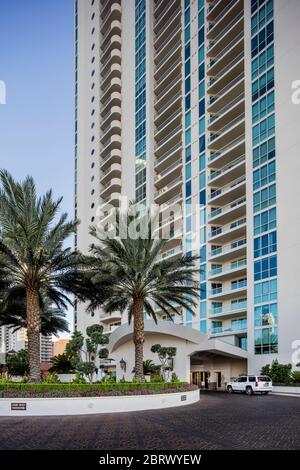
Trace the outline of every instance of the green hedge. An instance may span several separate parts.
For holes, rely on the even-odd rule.
[[[17,383],[12,383],[0,384],[0,392],[5,390],[28,392],[47,392],[62,391],[69,392],[92,391],[107,391],[112,390],[121,391],[147,389],[155,390],[160,389],[166,389],[182,387],[187,385],[187,382],[181,382],[171,383],[173,382],[153,383],[149,382],[143,383],[135,383],[129,382],[131,383],[87,384],[49,384],[43,383],[39,384]]]

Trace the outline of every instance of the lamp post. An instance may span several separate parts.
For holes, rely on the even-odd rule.
[[[120,366],[122,371],[125,372],[126,372],[126,363],[124,359],[122,358],[120,361]]]

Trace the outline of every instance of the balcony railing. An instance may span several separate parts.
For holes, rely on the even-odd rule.
[[[229,23],[214,39],[209,42],[208,49],[209,50],[217,44],[217,43],[231,28],[233,26],[239,21],[239,19],[243,18],[244,14],[244,12],[240,12],[233,20],[229,22]]]
[[[238,0],[231,0],[231,2],[225,6],[216,18],[211,22],[210,23],[207,29],[207,30],[209,33],[212,29],[218,22],[221,18],[225,16],[225,15],[237,1]]]
[[[237,283],[226,288],[221,287],[213,288],[209,293],[210,296],[215,296],[221,294],[229,294],[236,291],[237,290],[247,287],[247,281],[245,280]]]
[[[228,64],[216,75],[210,79],[208,83],[208,87],[209,87],[222,77],[224,77],[227,71],[229,70],[241,60],[244,56],[244,52],[242,52],[236,57]]]
[[[241,176],[243,177],[240,177],[230,183],[225,185],[221,188],[219,188],[210,194],[208,199],[211,200],[212,200],[218,196],[225,193],[230,190],[244,182],[245,182],[246,179],[245,176]]]
[[[245,300],[244,302],[236,303],[228,308],[226,309],[222,307],[218,307],[210,309],[209,311],[209,315],[222,315],[233,314],[247,309],[247,303]]]
[[[156,150],[166,143],[169,140],[179,132],[182,128],[181,126],[177,126],[174,130],[173,128],[172,131],[166,136],[163,139],[159,140],[155,146],[155,150]]]
[[[212,115],[209,119],[207,124],[211,124],[212,123],[222,116],[225,112],[231,108],[237,103],[241,101],[244,97],[244,93],[242,93],[235,98],[229,103],[221,109],[217,111],[217,113]]]
[[[246,218],[241,218],[239,220],[229,224],[225,225],[221,227],[218,227],[210,232],[210,237],[214,237],[220,234],[224,234],[229,232],[238,227],[245,225],[246,221]]]
[[[220,266],[209,271],[209,276],[215,276],[221,274],[225,274],[243,267],[247,266],[247,262],[246,259],[242,259],[244,260],[239,260],[235,262],[233,262],[228,266]]]
[[[219,150],[215,152],[211,153],[208,159],[210,161],[212,161],[231,150],[233,148],[238,144],[245,141],[245,135],[243,134],[242,134],[236,138],[236,139],[232,141],[227,145],[223,147]]]
[[[221,51],[221,52],[210,60],[208,66],[208,70],[210,70],[226,53],[235,45],[244,37],[244,32],[242,31],[224,48]]]
[[[241,121],[245,118],[245,113],[243,113],[236,117],[217,132],[212,133],[208,141],[208,143],[211,143],[224,134],[229,130],[234,127],[234,125]]]
[[[182,142],[178,143],[170,149],[165,153],[158,158],[155,163],[155,166],[162,163],[164,161],[174,153],[176,153],[174,152],[182,147]]]
[[[231,81],[217,94],[210,97],[208,101],[208,106],[214,104],[225,95],[227,91],[234,87],[234,85],[240,81],[244,76],[244,72],[241,72],[236,78]]]
[[[242,155],[233,161],[223,167],[219,170],[215,171],[210,175],[209,174],[208,180],[211,181],[216,178],[225,173],[239,164],[243,162],[245,162],[245,155]]]
[[[210,329],[210,334],[222,334],[227,333],[229,334],[242,331],[247,331],[247,320],[240,320],[240,321],[235,323],[235,324],[230,327],[214,327]]]
[[[212,249],[210,253],[210,257],[214,257],[214,256],[222,254],[226,254],[238,248],[245,246],[247,243],[247,242],[246,238],[244,238],[229,244],[219,247]]]
[[[165,186],[161,189],[155,192],[154,197],[156,198],[161,196],[166,193],[177,185],[181,183],[182,183],[182,176],[179,176],[179,177],[172,181],[169,185]]]
[[[218,215],[226,213],[239,206],[245,203],[246,201],[246,197],[242,197],[225,206],[218,208],[212,210],[208,218],[211,219]]]

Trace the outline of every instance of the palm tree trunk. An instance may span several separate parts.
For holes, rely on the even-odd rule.
[[[27,291],[27,325],[28,347],[29,364],[30,374],[30,382],[34,383],[38,383],[41,381],[40,362],[40,342],[41,320],[39,300],[39,296],[37,290],[28,288]]]
[[[135,375],[137,380],[144,383],[143,362],[143,355],[144,333],[144,328],[143,305],[143,299],[135,299],[133,308],[134,324],[134,329],[133,336],[135,348]]]

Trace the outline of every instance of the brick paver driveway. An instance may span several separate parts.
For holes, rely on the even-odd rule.
[[[99,450],[120,449],[166,450],[191,449],[300,449],[300,398],[277,396],[261,396],[229,395],[222,393],[207,392],[202,394],[200,402],[189,406],[158,411],[137,412],[114,414],[62,417],[0,418],[0,449],[95,449]]]

